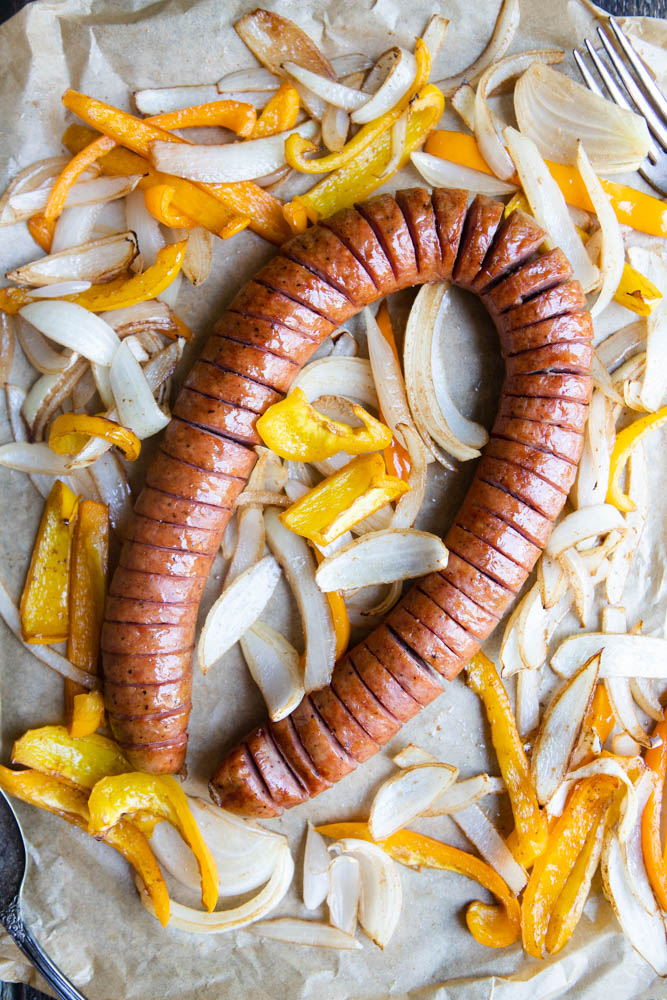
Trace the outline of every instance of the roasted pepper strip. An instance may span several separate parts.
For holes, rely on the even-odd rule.
[[[216,865],[210,850],[202,836],[190,810],[186,796],[178,782],[169,775],[149,775],[140,771],[116,776],[104,778],[95,785],[89,798],[90,820],[90,832],[96,834],[112,827],[126,814],[142,810],[152,813],[168,821],[176,828],[195,856],[200,872],[203,904],[209,912],[214,909],[218,898],[218,878]]]
[[[300,104],[299,94],[295,87],[285,80],[276,93],[265,106],[258,119],[251,134],[252,138],[257,138],[269,136],[292,129],[296,124],[299,112]]]
[[[70,722],[68,727],[70,735],[74,738],[81,738],[94,734],[103,723],[105,710],[103,697],[100,691],[91,691],[74,695]]]
[[[44,644],[60,642],[67,638],[69,627],[69,613],[68,600],[71,546],[78,499],[64,483],[56,480],[48,497],[42,516],[20,604],[20,618],[23,638],[27,643]]]
[[[601,183],[610,200],[619,222],[652,235],[667,237],[667,207],[663,201],[636,189],[601,178]],[[474,136],[459,132],[438,130],[432,133],[425,144],[425,152],[455,163],[492,175],[492,171],[480,153]],[[578,171],[574,167],[547,161],[547,165],[563,194],[567,204],[591,212],[595,212],[592,203]]]
[[[87,832],[89,824],[88,794],[53,777],[29,770],[18,772],[0,766],[0,788],[15,797],[60,816],[68,822]],[[169,920],[170,906],[167,888],[158,864],[143,833],[130,823],[121,820],[118,824],[95,836],[119,851],[134,868],[144,883],[154,905],[156,917],[164,928]]]
[[[520,934],[520,910],[518,901],[512,894],[506,884],[493,868],[475,856],[427,836],[407,830],[400,830],[379,844],[393,859],[411,868],[428,868],[454,871],[476,881],[499,899],[502,906],[492,905],[477,901],[468,905],[466,912],[466,922],[471,933],[479,943],[492,947],[504,947],[516,941]],[[355,838],[373,842],[366,823],[339,823],[317,827],[317,832],[334,839]]]
[[[494,665],[483,653],[479,652],[467,665],[467,677],[469,685],[483,701],[491,730],[491,736],[501,772],[508,790],[516,828],[516,844],[515,855],[518,862],[528,867],[542,852],[547,840],[547,825],[539,806],[530,775],[530,770],[506,691]]]
[[[196,227],[197,223],[193,220],[179,212],[172,206],[176,190],[169,184],[156,184],[146,189],[144,193],[145,204],[148,211],[157,221],[170,228],[190,229]]]
[[[430,52],[422,39],[417,38],[415,48],[416,70],[412,85],[402,98],[386,113],[364,125],[344,146],[340,152],[332,153],[316,159],[306,159],[304,154],[317,151],[317,145],[295,133],[289,136],[285,143],[285,158],[290,166],[302,172],[311,173],[321,173],[337,170],[351,162],[392,127],[394,123],[408,106],[413,98],[427,83],[430,73]]]
[[[408,482],[410,467],[409,453],[394,435],[391,441],[383,452],[387,469],[390,474]],[[390,346],[396,359],[400,363],[396,342],[393,330],[389,311],[386,300],[382,300],[376,315],[376,321],[384,338]]]
[[[73,296],[67,296],[68,300],[76,303],[93,312],[98,312],[126,307],[155,298],[170,285],[181,269],[187,243],[187,239],[163,247],[159,250],[155,264],[129,278],[122,278],[106,283],[95,284],[85,291]]]
[[[335,660],[340,659],[348,648],[351,630],[349,615],[341,592],[331,591],[326,594],[330,608],[336,640]],[[324,555],[319,548],[313,545],[313,551],[318,564],[324,559]]]
[[[431,130],[436,126],[444,111],[444,97],[439,89],[428,84],[410,104],[405,144],[400,159],[394,165],[395,169],[390,172],[386,170],[392,159],[391,130],[386,130],[357,156],[324,179],[303,195],[297,195],[293,201],[304,206],[310,220],[316,222],[333,214],[340,209],[350,206],[367,198],[408,162],[413,151],[422,144]]]
[[[330,419],[316,410],[308,401],[302,389],[297,388],[281,401],[269,407],[256,423],[256,428],[265,444],[280,457],[294,461],[313,462],[323,461],[343,451],[355,455],[379,450],[386,447],[392,439],[392,430],[373,417],[361,406],[352,404],[352,414],[362,422],[363,426],[354,428],[345,423]]]
[[[135,461],[139,456],[141,448],[141,441],[132,431],[113,421],[101,416],[92,416],[82,413],[65,413],[55,418],[50,427],[49,436],[49,447],[55,452],[62,455],[77,453],[86,443],[90,436],[103,438],[119,448],[128,461]]]
[[[615,719],[604,682],[598,682],[589,711],[585,719],[584,725],[594,729],[600,742],[600,746],[604,746],[615,725]]]
[[[118,747],[111,739],[95,733],[81,738],[73,738],[64,726],[53,725],[29,730],[14,743],[12,754],[12,763],[20,764],[45,774],[64,779],[88,790],[104,777],[126,773],[130,766]]]
[[[613,297],[615,301],[641,316],[648,316],[656,309],[662,298],[662,293],[642,274],[634,268],[627,262],[625,262],[621,280]]]
[[[606,810],[590,829],[583,848],[572,869],[563,889],[556,902],[552,912],[545,940],[546,951],[552,955],[558,953],[567,943],[571,937],[583,912],[583,908],[590,891],[591,881],[599,863],[606,826]]]
[[[575,787],[563,813],[551,831],[544,852],[536,859],[522,899],[522,933],[524,949],[536,958],[542,958],[550,918],[556,903],[583,849],[590,831],[605,814],[617,785],[617,779],[604,775],[599,775],[579,782]]]
[[[149,160],[151,143],[157,140],[180,142],[186,141],[156,126],[73,90],[67,90],[63,96],[63,104],[85,122]],[[229,210],[228,223],[243,218],[245,226],[248,219],[254,231],[275,243],[282,243],[289,235],[288,228],[283,218],[281,201],[251,181],[230,184],[215,184],[195,183],[189,186],[201,189],[214,197]],[[193,217],[186,204],[176,206],[187,215]]]
[[[622,430],[617,433],[611,457],[609,485],[606,502],[615,505],[621,512],[632,512],[636,506],[629,496],[623,493],[620,486],[620,478],[633,449],[647,434],[660,428],[667,422],[667,405],[661,409],[636,420]]]
[[[286,527],[320,545],[325,545],[386,504],[396,499],[409,490],[409,486],[402,480],[386,476],[384,460],[380,454],[376,452],[354,459],[341,469],[325,479],[278,516]]]
[[[70,625],[67,650],[68,659],[77,666],[90,673],[97,673],[101,629],[106,591],[109,555],[109,516],[107,507],[94,501],[84,500],[80,504],[74,532],[70,569],[69,609]],[[65,684],[66,716],[71,718],[76,696],[82,691],[77,684],[66,679]],[[72,731],[72,735],[85,735],[82,733]]]
[[[230,129],[243,139],[253,135],[257,118],[254,105],[234,100],[221,100],[149,117],[146,121],[165,130],[204,126],[216,126]]]
[[[646,805],[642,818],[642,847],[645,866],[654,893],[662,909],[667,909],[667,863],[663,851],[661,835],[661,814],[665,780],[667,773],[667,717],[655,725],[653,736],[662,739],[660,745],[647,750],[645,754],[645,765],[655,774],[655,785]]]

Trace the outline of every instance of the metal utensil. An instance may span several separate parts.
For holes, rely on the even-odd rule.
[[[19,948],[42,975],[59,997],[65,1000],[86,1000],[82,995],[42,949],[26,926],[21,913],[21,894],[27,867],[27,856],[24,839],[16,816],[4,793],[0,790],[0,920]]]
[[[615,18],[610,17],[608,22],[614,39],[601,27],[597,29],[607,59],[597,52],[590,39],[583,39],[588,54],[607,91],[606,96],[586,64],[583,54],[577,49],[573,50],[574,59],[586,85],[592,92],[608,97],[620,106],[641,114],[645,119],[653,138],[647,158],[639,169],[640,175],[653,187],[663,195],[667,195],[667,100],[658,87]]]

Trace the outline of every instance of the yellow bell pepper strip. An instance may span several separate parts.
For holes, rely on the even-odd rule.
[[[65,106],[84,121],[146,159],[150,159],[151,145],[155,140],[187,142],[178,136],[111,106],[73,90],[67,90],[62,99]],[[228,184],[189,183],[188,188],[199,189],[211,195],[228,210],[228,222],[241,217],[254,231],[275,243],[282,243],[290,236],[282,212],[282,202],[251,181]],[[178,208],[191,217],[193,213],[188,211],[187,206],[178,204]]]
[[[139,456],[141,448],[141,441],[131,430],[105,417],[88,415],[84,413],[67,413],[60,415],[51,423],[49,434],[49,447],[55,452],[62,455],[73,454],[86,444],[90,436],[102,438],[110,442],[121,451],[128,461],[135,461]]]
[[[620,486],[620,481],[622,473],[634,448],[648,434],[662,427],[667,421],[667,405],[656,412],[648,414],[632,423],[617,433],[611,457],[609,485],[607,493],[606,502],[615,505],[621,512],[632,512],[635,508],[635,504],[628,495],[623,493]]]
[[[663,718],[654,728],[653,736],[662,739],[660,745],[647,750],[644,758],[646,766],[655,776],[654,789],[648,799],[642,818],[642,846],[644,862],[650,883],[657,900],[663,909],[667,908],[667,862],[664,855],[661,837],[661,815],[665,780],[667,773],[667,718]]]
[[[506,691],[493,663],[483,653],[478,652],[466,667],[468,684],[478,695],[484,704],[491,731],[491,737],[498,760],[499,766],[508,791],[516,828],[516,847],[514,852],[517,861],[528,868],[542,852],[547,840],[547,825],[539,806],[530,773],[530,769]]]
[[[305,206],[295,200],[291,202],[284,203],[282,208],[283,214],[292,234],[297,234],[303,232],[307,229],[309,217]]]
[[[330,419],[315,409],[308,401],[303,391],[298,387],[281,401],[269,407],[256,423],[257,431],[268,448],[281,457],[295,461],[310,462],[323,461],[343,451],[356,455],[379,450],[386,447],[392,439],[392,431],[359,405],[351,405],[353,415],[363,423],[362,427],[352,427],[346,423]]]
[[[522,899],[522,934],[524,950],[536,958],[542,958],[550,919],[556,903],[583,849],[590,831],[605,814],[618,783],[617,779],[606,775],[599,775],[581,781],[576,785],[563,812],[551,831],[544,852],[536,859]]]
[[[345,144],[340,152],[328,154],[316,159],[306,159],[305,154],[317,151],[317,145],[295,133],[289,136],[285,143],[285,157],[288,164],[294,169],[307,173],[322,173],[337,170],[354,159],[391,127],[407,107],[416,94],[426,85],[430,74],[430,52],[422,39],[418,38],[415,47],[416,71],[413,83],[404,96],[385,114],[367,123]]]
[[[619,222],[646,233],[667,238],[667,206],[664,201],[630,187],[602,178],[601,183],[610,200]],[[480,153],[474,136],[462,132],[438,130],[430,135],[425,146],[425,152],[449,161],[473,168],[487,174],[494,174]],[[561,190],[568,205],[590,212],[595,212],[592,203],[578,171],[573,167],[546,160],[550,172]]]
[[[110,739],[96,733],[84,737],[74,738],[63,725],[50,725],[28,731],[15,742],[12,751],[12,763],[22,765],[51,776],[60,778],[89,791],[104,777],[126,773],[130,766],[118,746]]]
[[[48,498],[42,516],[20,604],[20,618],[23,638],[27,643],[46,644],[64,641],[67,637],[69,628],[69,610],[68,603],[71,545],[78,502],[78,498],[62,481],[55,481]]]
[[[177,228],[188,229],[193,228],[197,225],[195,221],[177,211],[173,205],[175,190],[170,184],[156,184],[146,189],[144,193],[145,204],[148,211],[157,221],[170,228]]]
[[[97,690],[75,694],[73,698],[73,706],[68,729],[70,735],[75,738],[81,738],[94,734],[104,722],[104,700],[101,692]]]
[[[14,797],[55,814],[88,833],[89,815],[88,797],[86,793],[53,777],[31,770],[15,772],[0,765],[0,788]],[[170,912],[170,904],[167,887],[157,862],[143,833],[131,823],[121,820],[118,824],[96,836],[120,852],[133,867],[142,880],[154,904],[156,917],[164,928],[167,924]]]
[[[107,505],[84,499],[80,504],[75,525],[70,565],[69,609],[70,624],[66,657],[74,664],[89,673],[97,674],[101,630],[106,592],[109,557],[109,518]],[[65,679],[66,718],[71,719],[76,696],[83,692],[77,683]]]
[[[295,87],[285,80],[276,93],[268,102],[261,113],[251,133],[251,138],[267,137],[293,128],[297,122],[300,106],[299,94]]]
[[[195,856],[200,872],[203,904],[210,913],[215,907],[218,899],[218,876],[215,861],[191,813],[186,796],[177,780],[168,775],[151,775],[140,771],[116,776],[104,778],[95,785],[89,798],[90,820],[90,832],[96,834],[112,828],[123,815],[141,810],[152,813],[171,823],[178,831]]]
[[[648,316],[656,309],[662,298],[662,293],[642,274],[634,268],[627,262],[625,262],[621,280],[613,297],[615,301],[641,316]]]
[[[517,191],[510,199],[505,206],[504,213],[504,218],[507,218],[513,211],[518,210],[531,214],[529,205],[525,196],[522,191]]]
[[[396,476],[408,482],[411,465],[408,452],[394,436],[383,452],[387,469],[390,475]],[[396,342],[393,330],[389,310],[385,299],[383,300],[376,314],[376,321],[383,336],[391,348],[395,358],[400,363]],[[380,420],[383,415],[380,411]]]
[[[36,242],[49,254],[56,223],[63,210],[68,195],[73,185],[84,171],[101,156],[108,152],[115,144],[114,140],[104,136],[100,136],[76,154],[59,175],[52,187],[44,212],[34,216],[29,220],[28,227]]]
[[[287,528],[320,545],[326,545],[386,504],[396,499],[409,490],[408,484],[396,477],[387,477],[384,460],[381,454],[375,452],[354,459],[342,468],[325,479],[279,515],[279,519]]]
[[[380,847],[398,862],[412,868],[427,868],[453,871],[476,881],[499,899],[501,906],[487,904],[477,901],[468,905],[466,912],[466,922],[471,933],[479,943],[492,947],[506,947],[520,937],[520,910],[519,903],[504,881],[493,868],[475,856],[427,836],[408,830],[400,830],[383,841],[377,842]],[[318,833],[334,839],[356,838],[373,842],[366,823],[344,822],[316,827]]]
[[[0,311],[10,315],[16,315],[22,307],[32,301],[28,290],[24,288],[11,287],[0,288]]]
[[[234,100],[221,100],[148,117],[145,121],[166,130],[205,126],[216,126],[229,129],[242,138],[247,138],[253,135],[257,119],[255,107],[251,104]]]
[[[424,142],[428,134],[438,124],[444,109],[444,96],[438,88],[429,84],[419,93],[410,106],[406,137],[402,154],[390,173],[386,169],[392,160],[391,133],[389,128],[356,156],[324,179],[303,195],[297,195],[293,201],[304,206],[311,221],[315,222],[368,197],[410,161],[410,154]]]
[[[155,264],[129,278],[122,277],[106,283],[93,284],[89,289],[76,295],[66,296],[67,300],[82,306],[92,312],[99,312],[126,307],[155,298],[171,284],[181,269],[187,244],[187,239],[167,245],[159,250]]]

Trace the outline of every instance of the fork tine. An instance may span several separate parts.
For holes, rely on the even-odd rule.
[[[621,29],[615,18],[611,16],[609,24],[620,46],[630,62],[643,86],[654,102],[661,115],[667,119],[667,100],[655,83],[630,42]]]
[[[589,39],[585,39],[585,44],[589,55],[593,63],[605,85],[613,101],[620,106],[629,110],[633,110],[630,103],[614,79],[607,67],[598,55],[593,45]]]
[[[648,126],[663,148],[667,148],[667,128],[655,112],[648,99],[644,96],[636,82],[623,63],[608,36],[602,28],[598,28],[598,33],[613,67],[638,110],[645,118]]]
[[[600,96],[604,96],[602,91],[586,65],[583,59],[582,55],[578,49],[573,49],[573,57],[586,86],[593,92]],[[588,40],[585,40],[586,45],[588,46]]]

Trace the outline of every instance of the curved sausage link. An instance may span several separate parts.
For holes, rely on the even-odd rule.
[[[537,253],[544,235],[531,218],[517,212],[503,220],[503,205],[478,195],[468,210],[465,191],[412,189],[346,209],[291,241],[237,294],[186,380],[126,533],[121,562],[112,580],[102,643],[107,705],[112,730],[134,766],[155,772],[178,772],[185,758],[196,611],[210,565],[254,461],[255,419],[286,392],[300,367],[335,328],[366,305],[403,287],[450,278],[481,295],[497,325],[508,370],[496,428],[461,512],[446,539],[451,551],[448,568],[419,582],[382,625],[337,663],[330,686],[306,697],[289,718],[261,725],[227,756],[210,783],[215,800],[240,813],[267,817],[322,791],[375,752],[442,689],[441,677],[453,678],[499,621],[545,544],[552,521],[563,505],[571,472],[575,470],[590,391],[590,324],[582,318],[585,301],[561,252]]]

